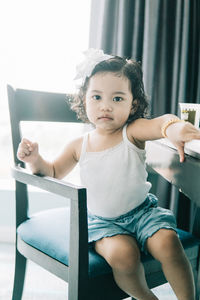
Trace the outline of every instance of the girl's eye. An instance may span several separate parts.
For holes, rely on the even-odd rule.
[[[94,95],[93,94],[92,99],[96,100],[100,100],[101,98],[101,96],[99,95]]]
[[[123,98],[118,96],[117,96],[113,98],[114,103],[115,102],[119,102],[123,100]]]

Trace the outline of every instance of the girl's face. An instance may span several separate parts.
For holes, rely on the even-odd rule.
[[[128,119],[130,114],[134,112],[132,108],[133,102],[133,96],[131,90],[131,85],[129,79],[111,72],[106,73],[98,73],[90,78],[88,87],[85,98],[86,111],[89,121],[94,124],[96,128],[100,128],[110,130],[116,130],[124,126]]]

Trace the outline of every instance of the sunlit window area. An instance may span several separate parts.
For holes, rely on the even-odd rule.
[[[12,0],[9,0],[0,2],[0,129],[0,155],[1,159],[0,180],[10,178],[10,166],[12,163],[12,153],[7,98],[6,84],[9,84],[16,88],[66,93],[74,91],[74,85],[75,67],[81,56],[82,51],[88,48],[90,15],[90,0],[83,1],[79,0],[68,1],[64,0],[20,0],[16,1]]]

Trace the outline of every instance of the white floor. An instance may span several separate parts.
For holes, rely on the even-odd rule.
[[[67,300],[67,284],[63,281],[31,262],[28,262],[27,273],[24,292],[22,300]],[[11,300],[11,295],[14,273],[14,245],[7,243],[0,243],[0,300]],[[160,300],[175,300],[177,299],[174,295],[171,289],[168,284],[166,284],[158,288],[154,289],[154,292],[159,299]]]

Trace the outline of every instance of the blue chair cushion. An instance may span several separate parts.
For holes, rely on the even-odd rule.
[[[63,208],[49,209],[33,215],[18,227],[17,232],[21,239],[28,244],[66,265],[69,263],[69,236],[70,214],[70,210],[68,206]],[[101,275],[106,274],[111,272],[111,268],[103,258],[96,253],[92,247],[89,247],[89,277],[95,277]],[[189,233],[185,231],[178,229],[178,234],[188,257],[191,260],[197,257],[200,241]],[[152,272],[152,268],[156,270],[160,270],[160,266],[159,262],[155,263],[155,261],[150,254],[146,255],[142,252],[142,260],[146,271]]]

